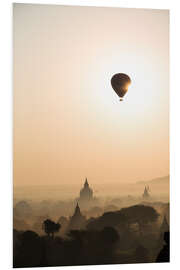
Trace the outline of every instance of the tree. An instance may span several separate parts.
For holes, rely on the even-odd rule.
[[[156,262],[169,262],[170,260],[170,235],[169,230],[168,232],[164,232],[164,238],[165,244],[162,249],[158,255],[156,259]]]
[[[128,221],[129,224],[137,223],[139,225],[139,229],[141,233],[143,228],[143,226],[148,224],[151,223],[156,222],[159,215],[156,210],[152,207],[143,205],[135,205],[130,207],[121,209],[121,211],[120,212],[125,216]]]
[[[147,263],[149,260],[148,254],[148,250],[141,245],[139,245],[136,249],[134,255],[136,264],[137,263]]]
[[[76,263],[77,265],[84,264],[102,264],[113,263],[115,259],[114,259],[116,255],[115,256],[116,245],[119,239],[119,235],[115,229],[111,227],[106,227],[101,230],[71,230],[68,234],[69,238],[71,239],[71,243],[73,246],[72,252],[70,257],[72,258],[76,258]]]
[[[87,226],[86,226],[88,230],[101,230],[106,227],[114,227],[114,228],[120,225],[123,227],[126,226],[127,220],[126,216],[121,213],[121,211],[116,211],[112,212],[106,212],[101,216],[97,218],[89,219],[88,222]]]
[[[122,210],[111,212],[106,212],[101,216],[97,218],[91,219],[88,220],[87,229],[90,230],[101,230],[105,227],[109,227],[120,228],[120,230],[129,229],[130,224],[137,224],[139,227],[139,231],[142,232],[143,230],[143,226],[156,221],[159,215],[153,207],[141,205],[136,205],[134,206],[129,207],[125,208],[120,209]]]
[[[42,254],[41,244],[41,240],[37,233],[33,232],[35,231],[26,231],[19,235],[19,243],[18,248],[16,252],[16,254],[14,254],[13,266],[16,267],[40,267],[41,260]]]
[[[112,245],[119,240],[119,235],[117,231],[112,227],[104,227],[102,231],[100,232],[100,236],[101,242],[105,244],[110,247]]]
[[[49,237],[51,234],[52,238],[54,237],[54,233],[58,232],[60,230],[61,226],[59,223],[56,223],[49,219],[46,219],[43,223],[42,228]]]

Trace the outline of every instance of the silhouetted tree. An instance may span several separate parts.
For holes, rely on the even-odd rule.
[[[136,205],[126,208],[124,208],[120,210],[121,212],[126,218],[129,224],[136,223],[139,225],[139,229],[141,233],[143,230],[144,225],[157,221],[157,219],[159,216],[159,215],[156,210],[152,207],[143,205]]]
[[[48,236],[52,235],[50,236],[54,237],[54,233],[58,232],[60,230],[61,226],[59,223],[56,223],[49,219],[46,219],[43,223],[42,228]]]
[[[110,264],[114,262],[115,258],[114,259],[115,255],[116,243],[117,243],[119,239],[119,235],[117,231],[112,227],[106,227],[101,231],[99,233],[99,237],[100,249],[101,251],[99,255],[100,255],[100,265],[101,263],[106,264]]]
[[[46,217],[44,219],[43,223],[41,218],[42,227],[46,235],[53,237],[48,237],[45,235],[40,237],[37,233],[30,231],[22,232],[14,231],[14,267],[28,267],[78,265],[88,265],[122,263],[149,262],[153,257],[153,261],[157,259],[157,261],[168,261],[169,257],[169,244],[167,244],[167,237],[165,238],[166,244],[157,258],[157,254],[162,246],[157,248],[152,252],[154,242],[156,245],[156,238],[159,237],[159,232],[154,229],[154,237],[149,234],[149,230],[146,230],[146,234],[140,236],[137,232],[145,225],[156,221],[158,216],[157,212],[151,206],[136,205],[116,211],[104,213],[102,216],[96,218],[92,218],[88,220],[87,230],[72,230],[63,238],[58,236],[54,238],[54,234],[64,227],[62,223],[66,225],[68,220],[64,217],[58,220],[58,224]]]
[[[108,245],[109,246],[113,245],[115,242],[119,240],[119,235],[116,230],[112,227],[105,227],[100,233],[100,239],[103,243]]]
[[[101,230],[106,227],[115,227],[119,225],[124,226],[126,226],[127,222],[127,220],[126,216],[119,211],[114,211],[116,212],[106,212],[101,216],[97,218],[93,218],[89,219],[88,223],[86,227],[90,230]]]
[[[96,229],[100,230],[107,226],[116,227],[127,228],[131,224],[136,223],[140,226],[139,227],[140,232],[142,232],[143,226],[149,223],[155,222],[157,219],[159,215],[153,207],[141,205],[137,205],[129,207],[125,208],[120,209],[122,210],[111,212],[106,212],[101,216],[97,218],[91,219],[89,220],[87,225],[87,229]]]
[[[157,257],[156,262],[169,262],[170,260],[170,234],[169,232],[165,232],[164,235],[164,240],[166,244],[165,244]]]
[[[35,232],[31,231],[25,231],[27,232],[23,232],[19,237],[20,242],[17,254],[15,254],[14,263],[14,267],[39,267],[41,264],[42,251],[41,246],[41,240],[39,236]]]
[[[68,234],[68,236],[72,239],[71,242],[74,246],[73,250],[72,248],[72,253],[70,257],[76,265],[89,264],[107,264],[112,263],[114,262],[115,250],[115,246],[118,240],[119,240],[119,236],[117,232],[114,228],[110,227],[105,227],[104,229],[100,231],[93,230],[87,231],[89,230],[84,230],[80,231],[76,230],[71,230]]]
[[[136,264],[137,263],[147,263],[149,258],[148,257],[148,250],[141,245],[139,245],[136,249],[134,255]]]

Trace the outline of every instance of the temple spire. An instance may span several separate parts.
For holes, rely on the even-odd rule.
[[[84,186],[89,186],[87,179],[86,177],[85,181]]]
[[[168,224],[166,216],[164,214],[163,222],[162,222],[160,230],[163,232],[168,231],[169,231],[169,224]]]
[[[93,200],[93,191],[90,187],[88,181],[86,176],[83,188],[80,190],[80,195],[79,199],[82,203],[83,201],[83,205],[85,202],[89,202],[92,198]]]
[[[147,198],[146,199],[150,197],[149,191],[149,189],[150,191],[149,186],[145,186],[143,196],[143,198]]]
[[[77,203],[75,210],[74,215],[81,214],[80,209],[78,202]]]

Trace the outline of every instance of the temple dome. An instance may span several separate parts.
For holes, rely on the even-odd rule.
[[[80,200],[84,200],[87,201],[92,199],[93,197],[93,191],[89,186],[87,179],[87,177],[84,184],[84,186],[80,191]]]

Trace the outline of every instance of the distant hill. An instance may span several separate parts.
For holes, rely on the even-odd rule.
[[[152,184],[150,185],[154,184],[152,185],[156,184],[158,185],[165,184],[169,184],[169,174],[168,176],[160,177],[161,178],[156,178],[151,180],[145,181],[139,181],[135,183],[138,184],[146,185],[150,184],[148,185]]]

